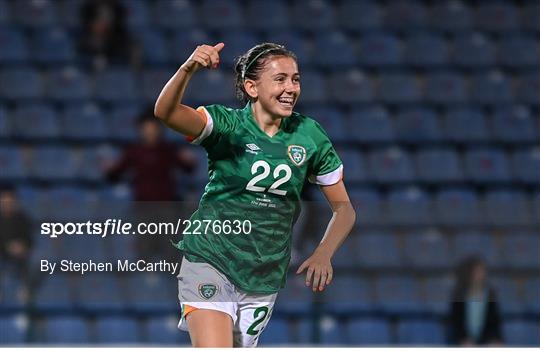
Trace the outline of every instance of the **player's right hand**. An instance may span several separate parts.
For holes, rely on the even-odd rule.
[[[187,60],[181,67],[184,70],[189,73],[193,73],[203,67],[211,69],[215,69],[218,67],[220,60],[219,53],[225,45],[224,43],[220,42],[214,46],[206,45],[199,45]]]

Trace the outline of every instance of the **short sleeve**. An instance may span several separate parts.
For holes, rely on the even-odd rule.
[[[208,149],[217,144],[222,138],[230,133],[234,128],[232,116],[233,112],[231,109],[221,105],[210,105],[208,106],[201,106],[197,108],[197,110],[205,121],[205,126],[199,136],[191,140],[192,144],[200,145]]]
[[[317,146],[317,150],[312,162],[311,173],[308,178],[311,183],[313,183],[320,185],[331,185],[335,184],[341,180],[343,176],[343,164],[324,129],[319,124],[315,122],[315,127],[314,129],[313,138]]]

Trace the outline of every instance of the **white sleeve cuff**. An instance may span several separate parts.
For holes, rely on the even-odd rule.
[[[201,107],[196,110],[201,111],[203,111],[207,117],[206,124],[202,131],[200,135],[191,142],[191,144],[199,145],[200,143],[210,135],[213,129],[213,120],[211,116],[207,110],[203,107]]]
[[[319,185],[332,185],[337,183],[342,179],[343,171],[343,165],[341,164],[337,169],[333,171],[326,174],[320,175],[313,175],[309,176],[308,180],[312,183]]]

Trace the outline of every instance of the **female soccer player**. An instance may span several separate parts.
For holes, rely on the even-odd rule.
[[[320,186],[332,209],[333,216],[320,243],[312,255],[297,269],[297,275],[307,270],[306,285],[319,292],[331,282],[333,274],[331,258],[351,230],[355,220],[355,213],[342,180],[343,166],[327,135],[316,121],[292,111],[300,94],[300,78],[296,56],[281,45],[266,43],[255,46],[236,61],[236,94],[247,105],[241,110],[218,105],[195,108],[180,104],[191,76],[202,68],[216,69],[220,61],[219,53],[226,46],[221,42],[215,46],[200,45],[165,85],[155,104],[154,115],[167,125],[206,149],[208,156],[209,180],[198,208],[189,221],[184,239],[176,246],[185,253],[179,276],[179,296],[183,313],[178,327],[189,332],[193,347],[210,347],[256,346],[260,334],[269,320],[278,290],[284,286],[291,250],[291,231],[299,213],[300,192],[306,178]]]

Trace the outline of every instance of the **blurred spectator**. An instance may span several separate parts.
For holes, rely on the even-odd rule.
[[[457,281],[452,296],[449,325],[450,329],[450,340],[452,344],[464,346],[487,345],[501,344],[502,342],[500,314],[495,292],[488,284],[487,271],[484,261],[477,257],[471,257],[466,259],[458,266],[457,272]]]
[[[178,218],[185,219],[183,203],[175,203],[174,200],[178,200],[175,177],[175,171],[178,167],[185,172],[192,173],[196,166],[195,156],[188,150],[183,148],[178,149],[173,145],[163,140],[163,129],[160,122],[153,115],[153,108],[149,108],[141,116],[138,121],[140,141],[126,148],[118,161],[106,170],[108,180],[117,181],[125,173],[130,172],[135,202],[132,209],[132,214],[137,222],[152,223],[176,223]],[[156,236],[137,235],[136,248],[139,258],[149,259],[154,258],[165,258],[178,259],[178,253],[169,242],[169,238],[160,235]]]
[[[137,49],[125,26],[126,10],[118,0],[89,0],[82,5],[80,13],[83,31],[79,41],[79,51],[90,58],[95,69],[103,69],[108,63],[118,63],[122,64],[129,63],[133,66],[138,66],[138,56]]]
[[[32,221],[24,212],[21,208],[14,189],[6,188],[0,191],[0,259],[13,266],[25,279],[29,279],[29,258],[32,246],[32,239],[31,235],[32,227]]]

